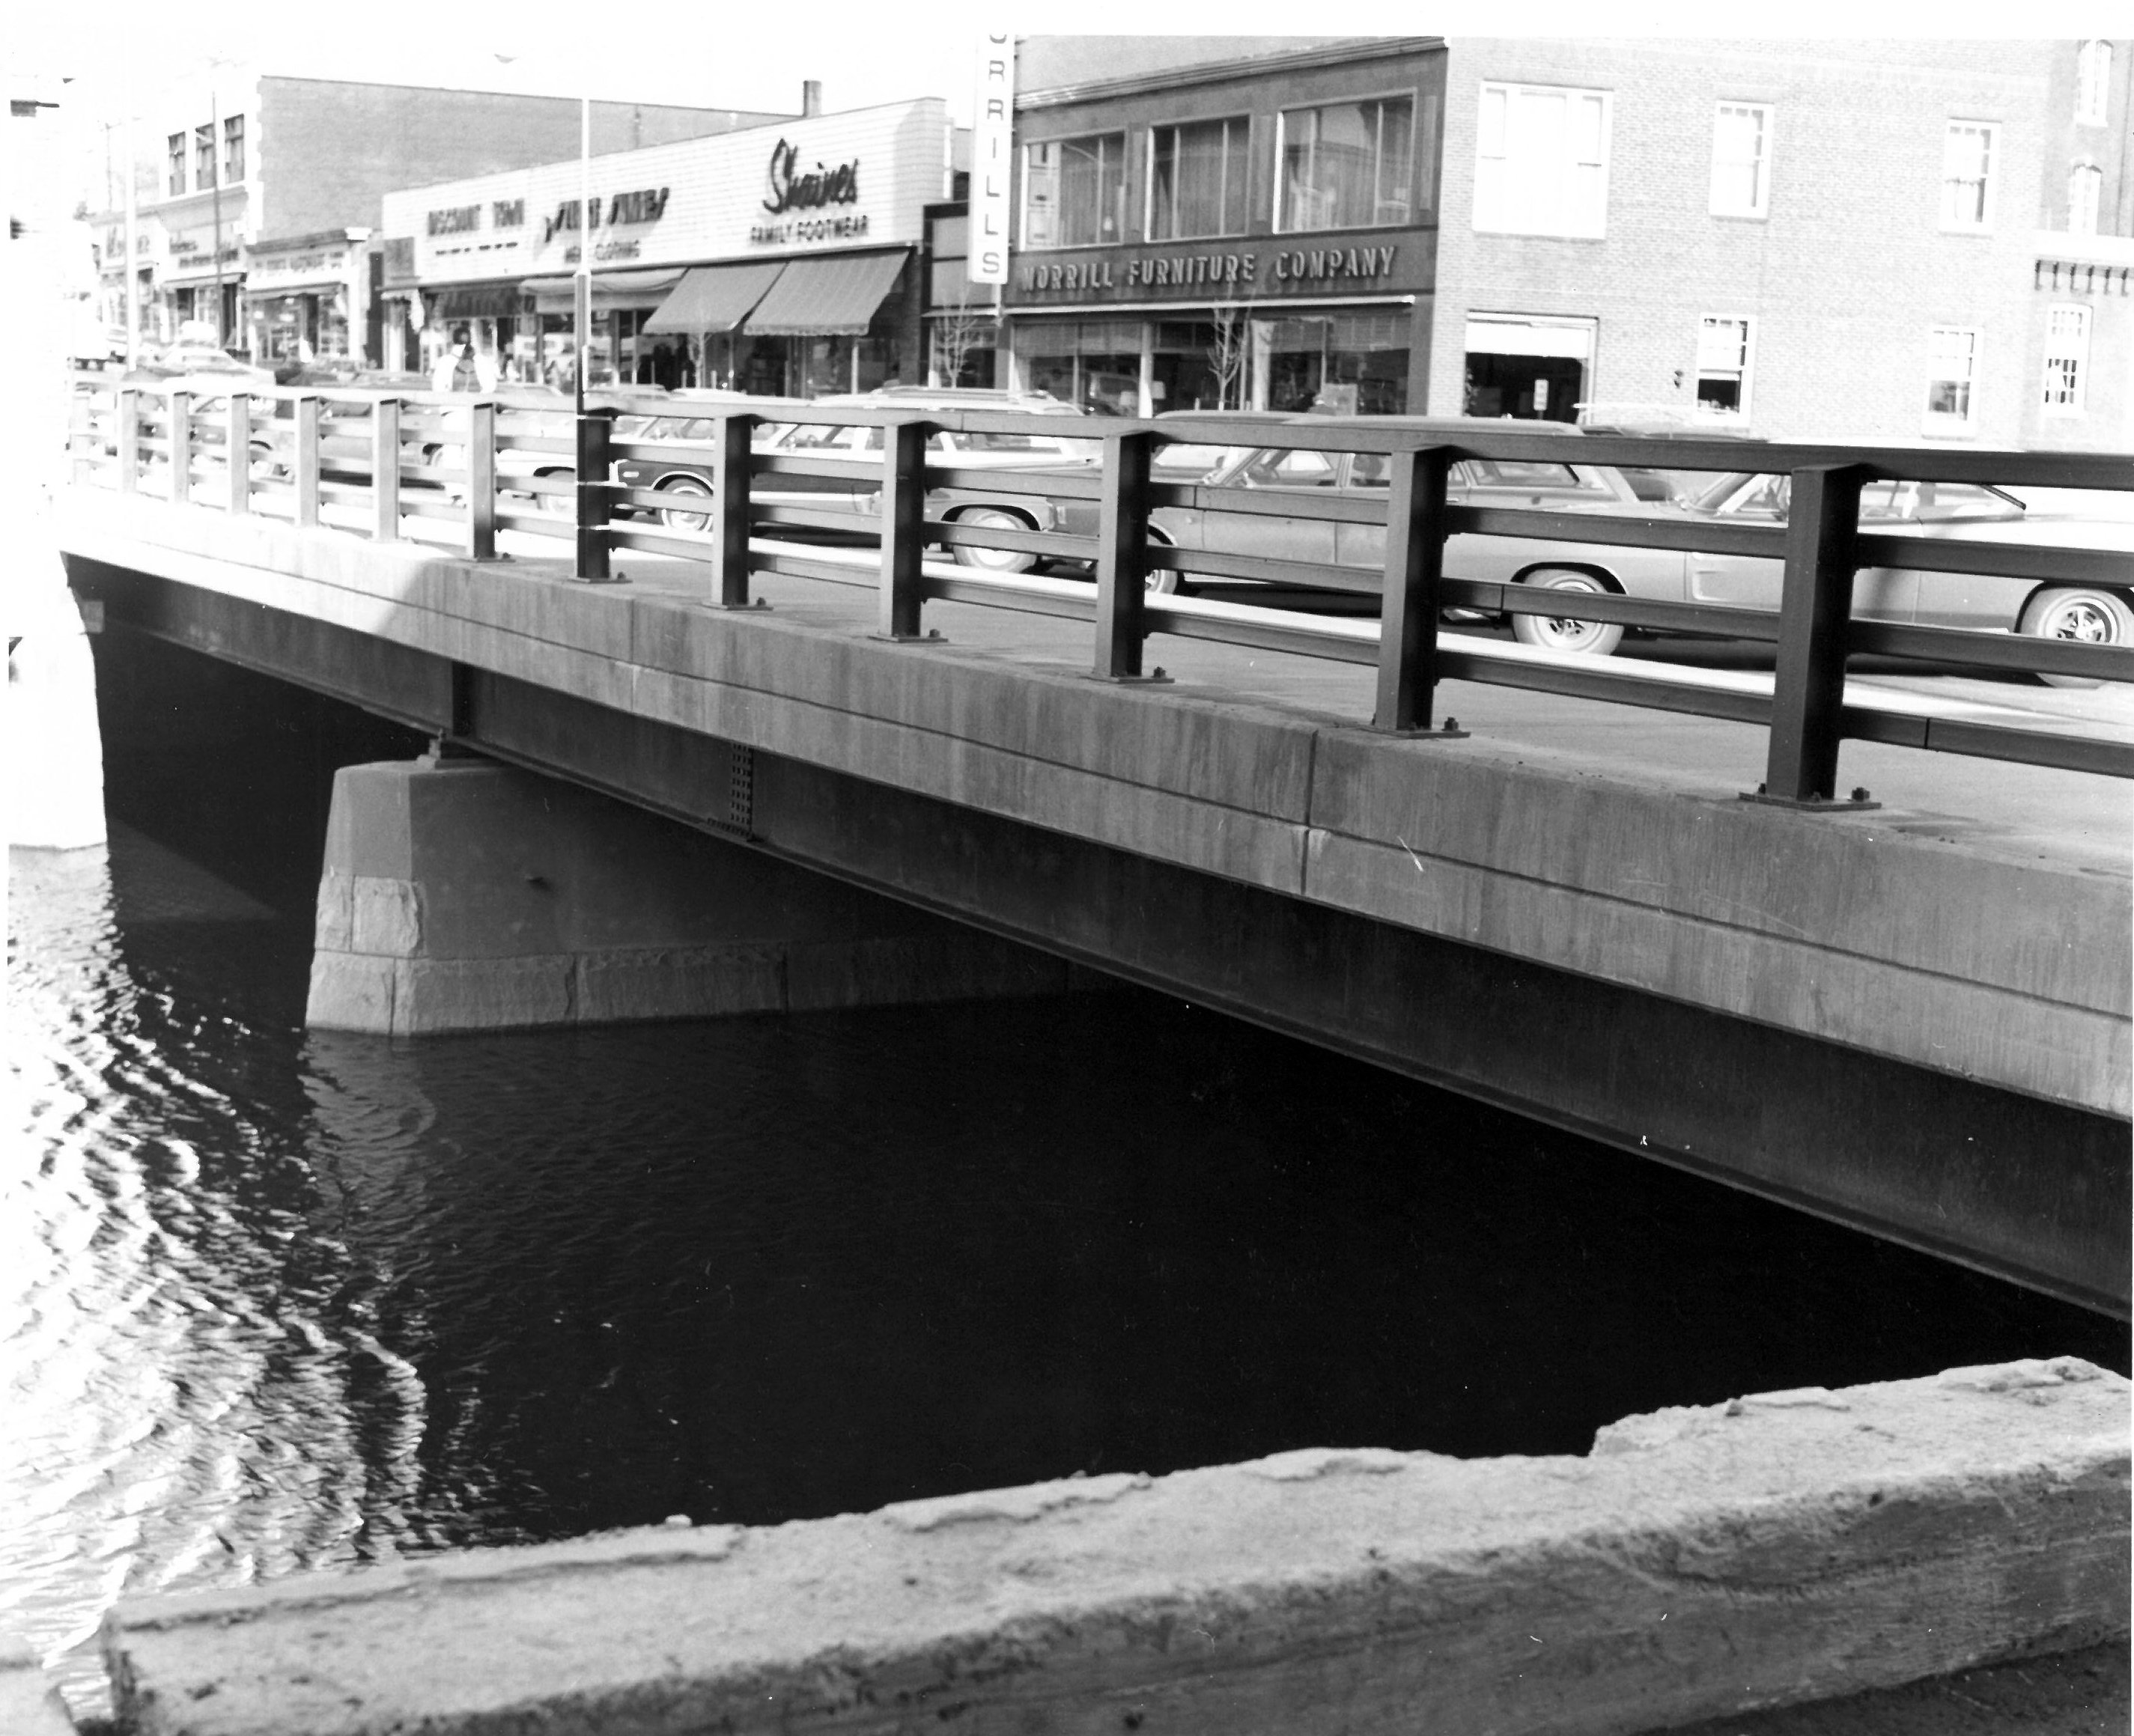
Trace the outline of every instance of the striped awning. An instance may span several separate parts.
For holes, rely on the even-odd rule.
[[[648,332],[731,332],[754,310],[786,267],[783,261],[771,260],[692,268],[643,327]]]
[[[651,309],[658,307],[683,275],[679,268],[666,270],[596,272],[591,278],[592,304],[596,309],[635,308]],[[575,308],[575,276],[530,278],[518,286],[524,293],[533,297],[539,313],[568,314]]]
[[[748,329],[755,335],[863,335],[904,268],[910,249],[899,249],[890,253],[821,256],[791,259],[749,318]]]

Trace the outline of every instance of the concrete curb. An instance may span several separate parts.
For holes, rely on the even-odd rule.
[[[875,1512],[774,1526],[649,1530],[528,1550],[486,1551],[237,1591],[124,1602],[107,1618],[104,1639],[121,1728],[162,1736],[313,1733],[895,1731],[1316,1733],[1509,1731],[1604,1736],[1895,1685],[1996,1660],[2097,1644],[2128,1632],[2128,1382],[2066,1357],[1831,1391],[1813,1388],[1629,1419],[1601,1431],[1588,1457],[1464,1460],[1374,1449],[1312,1449],[1156,1478],[1120,1474],[904,1503]]]

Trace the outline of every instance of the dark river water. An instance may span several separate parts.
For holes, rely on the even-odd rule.
[[[109,847],[10,853],[11,1140],[0,1227],[0,1624],[44,1651],[80,1712],[102,1708],[94,1628],[114,1598],[662,1519],[769,1522],[1081,1471],[1166,1470],[1313,1444],[1369,1444],[1463,1454],[1582,1452],[1596,1426],[1639,1410],[1766,1389],[1919,1375],[1962,1362],[2073,1353],[2125,1368],[2118,1324],[1147,993],[398,1044],[302,1030],[322,766],[315,745],[267,731],[247,749],[200,758],[178,788],[147,758],[112,760]]]

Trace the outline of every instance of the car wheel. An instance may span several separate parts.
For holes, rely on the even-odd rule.
[[[958,544],[954,547],[952,555],[958,563],[997,573],[1018,573],[1031,571],[1037,563],[1037,557],[1024,552]],[[997,509],[976,509],[957,514],[954,522],[962,525],[990,530],[1029,532],[1036,527],[1016,514]]]
[[[657,513],[660,523],[668,528],[700,533],[708,528],[711,518],[708,511],[692,510],[663,505]],[[712,493],[707,485],[694,478],[681,477],[660,485],[659,492],[667,496],[702,499],[708,502]]]
[[[2134,644],[2134,612],[2118,594],[2102,588],[2054,588],[2040,592],[2025,608],[2018,629],[2025,634],[2084,643],[2118,645]],[[2038,678],[2047,685],[2069,688],[2092,688],[2101,683],[2088,678],[2046,674]]]
[[[1614,652],[1622,639],[1624,629],[1620,625],[1581,620],[1575,617],[1519,614],[1513,617],[1514,636],[1520,643],[1538,648],[1604,657]],[[1523,582],[1531,587],[1596,595],[1610,594],[1608,586],[1590,574],[1569,570],[1544,569],[1528,576]]]
[[[562,493],[538,493],[534,497],[537,509],[551,516],[576,519],[575,472],[570,470],[557,469],[534,472],[537,478],[553,482],[564,482],[573,485],[570,491]]]

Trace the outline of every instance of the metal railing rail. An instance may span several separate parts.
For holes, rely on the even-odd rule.
[[[920,639],[925,601],[972,603],[1087,622],[1095,678],[1141,682],[1147,639],[1170,634],[1376,667],[1374,728],[1401,734],[1431,731],[1436,685],[1459,679],[1731,719],[1769,731],[1764,798],[1838,808],[1838,748],[1851,739],[2134,778],[2134,744],[2072,730],[2022,729],[1938,713],[1930,702],[1847,703],[1847,660],[1869,655],[1965,670],[2134,682],[2134,648],[1852,618],[1852,576],[1861,567],[2104,588],[2134,598],[2134,557],[2117,550],[1914,536],[1859,528],[1861,489],[1882,479],[2123,491],[2134,486],[2134,461],[2125,456],[1585,436],[1460,429],[1456,438],[1338,417],[1250,427],[1219,420],[1098,423],[1008,412],[719,405],[617,395],[573,426],[567,407],[355,389],[247,388],[215,397],[194,381],[134,385],[79,375],[70,440],[78,477],[130,492],[494,557],[500,530],[571,540],[579,578],[606,581],[615,550],[635,550],[704,565],[715,606],[754,607],[751,577],[775,573],[875,589],[882,638]],[[1773,645],[1769,676],[1596,658],[1438,634],[1446,610],[1562,617],[1564,596],[1445,571],[1447,539],[1465,533],[1761,557],[1782,570],[1777,611],[1579,591],[1578,620]],[[1676,514],[1465,504],[1450,496],[1451,467],[1465,458],[1789,474],[1793,507],[1786,524],[1721,526]],[[1152,461],[1166,446],[1262,446],[1386,456],[1390,473],[1384,494],[1273,493],[1153,478]],[[1161,508],[1383,529],[1385,558],[1371,567],[1169,546],[1149,515]],[[927,452],[934,430],[1065,438],[1090,456],[1046,470],[993,469]],[[1347,619],[1148,589],[1161,573],[1378,600],[1378,620]],[[953,489],[1095,509],[1083,532],[968,525],[928,510],[930,496]],[[695,531],[617,517],[674,509],[675,496],[614,480],[616,463],[688,463],[716,479]],[[867,453],[756,449],[755,432],[774,415],[779,422],[882,429],[880,448]],[[929,548],[991,548],[1089,567],[1093,580],[989,571],[929,559]],[[623,412],[713,422],[711,443],[616,434]]]

